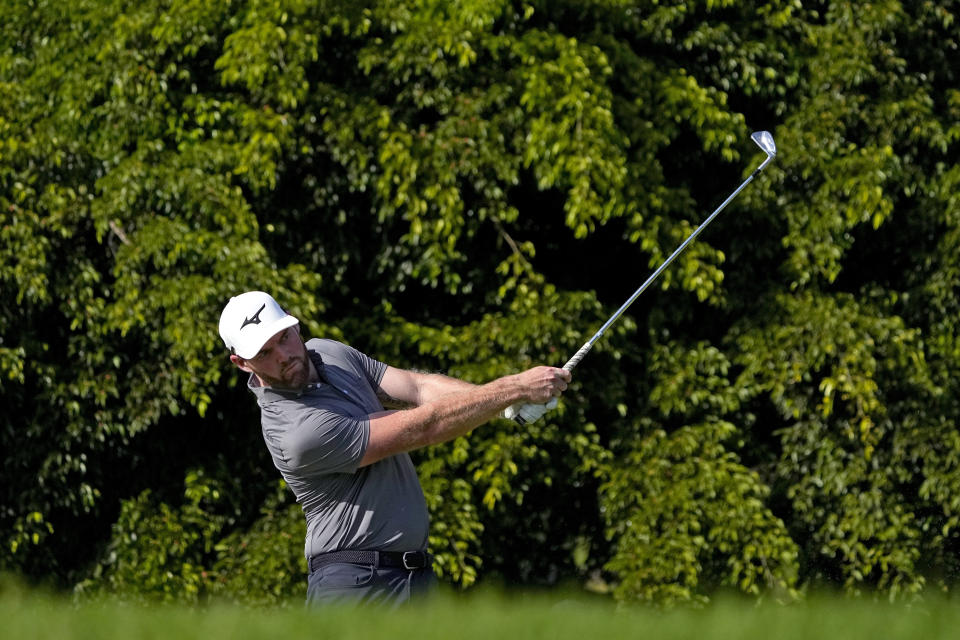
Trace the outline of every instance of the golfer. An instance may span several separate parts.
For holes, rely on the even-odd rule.
[[[232,298],[222,311],[218,329],[235,365],[250,374],[247,385],[260,406],[263,438],[275,464],[304,511],[307,526],[305,553],[309,567],[307,604],[374,603],[396,606],[426,592],[436,582],[427,550],[429,514],[409,451],[462,436],[517,404],[543,405],[566,390],[571,374],[560,368],[540,366],[478,386],[449,377],[393,368],[346,345],[329,339],[302,340],[297,319],[287,314],[269,294],[252,290]]]

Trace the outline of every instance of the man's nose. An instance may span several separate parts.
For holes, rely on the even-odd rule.
[[[280,350],[280,359],[282,364],[287,364],[296,358],[298,352],[294,348],[284,345]]]

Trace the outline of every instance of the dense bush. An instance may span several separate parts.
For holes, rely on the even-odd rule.
[[[772,130],[780,156],[670,268],[582,362],[559,409],[529,428],[498,420],[466,438],[416,454],[433,521],[430,543],[443,579],[463,588],[485,580],[522,585],[588,584],[626,601],[703,602],[722,589],[787,597],[817,583],[897,597],[956,584],[960,482],[957,375],[960,96],[955,69],[957,2],[627,1],[360,2],[153,0],[1,1],[0,35],[0,384],[3,481],[0,485],[0,570],[90,593],[123,592],[134,598],[191,601],[219,598],[252,604],[284,601],[303,589],[302,520],[259,441],[257,410],[218,342],[216,319],[230,294],[257,287],[270,290],[316,335],[340,338],[387,362],[482,381],[541,362],[561,364],[764,156],[748,140],[752,130]]]

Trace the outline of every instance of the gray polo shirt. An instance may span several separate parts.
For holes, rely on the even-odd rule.
[[[257,386],[252,374],[248,386],[257,398],[261,413],[263,437],[275,465],[303,508],[307,525],[305,552],[307,558],[325,552],[348,549],[371,549],[387,551],[426,550],[429,524],[425,500],[411,459],[406,452],[358,469],[370,439],[368,414],[384,410],[374,392],[387,369],[386,365],[342,343],[325,339],[311,339],[305,345],[321,377],[321,382],[309,385],[299,392]]]

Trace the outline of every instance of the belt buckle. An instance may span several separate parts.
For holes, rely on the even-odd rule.
[[[415,551],[403,552],[402,557],[403,567],[407,570],[414,570],[424,568],[425,564],[419,552]],[[414,558],[411,562],[408,558]]]

